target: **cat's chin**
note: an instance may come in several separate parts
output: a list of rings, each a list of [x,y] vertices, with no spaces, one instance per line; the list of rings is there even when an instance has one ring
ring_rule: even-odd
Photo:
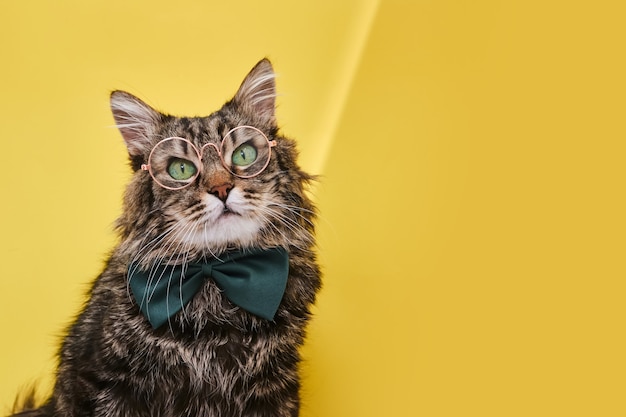
[[[251,246],[257,236],[260,229],[260,225],[257,219],[242,216],[231,211],[224,211],[213,221],[211,225],[207,225],[200,233],[196,235],[197,242],[193,242],[197,245],[204,246],[208,249],[215,247],[224,247],[233,246],[242,247]]]

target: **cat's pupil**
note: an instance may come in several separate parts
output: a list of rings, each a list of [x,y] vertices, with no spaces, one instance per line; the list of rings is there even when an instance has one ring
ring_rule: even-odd
[[[168,172],[171,177],[176,180],[186,180],[192,178],[196,173],[196,168],[194,164],[189,161],[182,159],[174,159],[170,164],[168,168]]]
[[[256,160],[257,156],[257,149],[250,144],[246,143],[238,147],[234,152],[232,158],[232,163],[237,166],[244,166],[248,165],[252,163]]]

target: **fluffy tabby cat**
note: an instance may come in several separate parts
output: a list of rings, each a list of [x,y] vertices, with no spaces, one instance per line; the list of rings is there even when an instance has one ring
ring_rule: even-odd
[[[127,92],[116,91],[110,96],[113,116],[127,146],[134,174],[125,194],[123,213],[116,224],[121,239],[93,286],[86,305],[68,331],[59,353],[59,363],[53,392],[43,405],[36,407],[27,400],[15,416],[121,416],[130,417],[187,416],[210,417],[247,416],[298,416],[299,408],[298,348],[302,344],[311,307],[321,283],[313,249],[315,208],[304,191],[311,177],[297,166],[295,142],[279,134],[275,118],[275,76],[269,60],[261,60],[246,77],[233,99],[207,117],[176,117],[158,112]],[[168,293],[176,278],[158,271],[159,266],[178,265],[227,259],[232,254],[278,249],[288,256],[288,276],[274,317],[263,317],[232,303],[216,280],[206,278],[191,300],[162,324],[152,324],[140,308],[151,299],[151,289],[142,297],[131,292],[133,268],[147,270],[147,282],[165,281]]]

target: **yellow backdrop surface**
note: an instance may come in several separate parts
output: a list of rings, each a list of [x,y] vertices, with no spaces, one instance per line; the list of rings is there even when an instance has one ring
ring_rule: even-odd
[[[108,92],[123,88],[174,114],[208,114],[230,97],[249,68],[265,55],[272,59],[279,74],[279,120],[284,132],[299,139],[303,167],[323,177],[313,192],[321,210],[318,237],[325,278],[303,355],[303,416],[626,416],[625,198],[626,116],[625,8],[620,1],[306,1],[69,1],[0,3],[0,117],[2,121],[0,238],[0,415],[9,408],[17,391],[39,380],[44,392],[49,385],[61,333],[80,308],[85,292],[115,242],[112,228],[129,175],[125,150],[108,110]]]

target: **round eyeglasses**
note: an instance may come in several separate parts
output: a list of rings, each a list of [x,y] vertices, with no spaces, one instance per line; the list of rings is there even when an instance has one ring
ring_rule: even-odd
[[[141,166],[141,170],[147,170],[156,183],[162,187],[171,190],[177,190],[190,186],[202,171],[202,156],[206,148],[213,147],[217,152],[224,167],[232,174],[240,178],[251,178],[258,175],[268,166],[271,155],[271,148],[277,145],[275,140],[270,141],[263,132],[253,126],[239,126],[230,130],[223,138],[220,147],[213,143],[207,143],[199,149],[189,140],[181,137],[169,137],[158,142],[151,151],[148,159],[148,163]]]

